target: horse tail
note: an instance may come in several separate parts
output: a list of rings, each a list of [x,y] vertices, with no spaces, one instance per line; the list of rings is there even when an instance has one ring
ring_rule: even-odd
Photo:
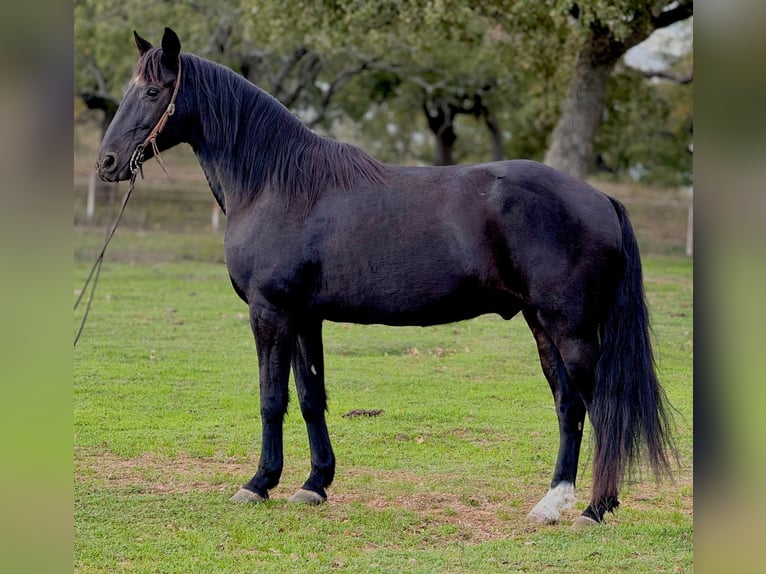
[[[647,455],[656,478],[670,474],[668,451],[675,452],[670,433],[671,419],[666,395],[657,378],[650,336],[649,318],[643,286],[641,261],[636,239],[625,208],[619,201],[610,198],[617,214],[622,233],[622,248],[624,267],[614,298],[599,329],[600,341],[600,355],[596,366],[595,383],[590,411],[595,437],[592,502],[602,506],[602,510],[611,510],[618,505],[617,494],[624,475],[639,459],[641,455]]]

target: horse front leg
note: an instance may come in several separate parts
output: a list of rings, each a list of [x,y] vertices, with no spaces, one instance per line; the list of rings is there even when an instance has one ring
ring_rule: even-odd
[[[292,503],[319,504],[326,501],[327,497],[326,489],[333,481],[335,469],[335,460],[325,419],[327,402],[325,386],[321,320],[316,320],[301,326],[298,330],[292,360],[292,364],[296,387],[302,414],[307,428],[311,457],[311,468],[309,476],[301,488],[288,500]]]
[[[278,484],[283,468],[283,421],[288,402],[288,385],[290,360],[294,339],[289,319],[273,311],[268,311],[252,306],[251,311],[251,326],[255,337],[259,366],[260,394],[260,408],[262,424],[262,442],[260,462],[256,473],[230,500],[237,502],[261,502],[268,499],[268,491]]]

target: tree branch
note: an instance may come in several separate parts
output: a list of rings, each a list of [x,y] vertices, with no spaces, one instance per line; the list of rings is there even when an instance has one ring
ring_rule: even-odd
[[[119,104],[119,100],[110,94],[99,90],[91,90],[87,89],[79,92],[78,94],[88,109],[102,110],[108,114],[113,114],[116,110]]]
[[[685,73],[677,72],[670,70],[647,70],[639,69],[639,72],[647,78],[652,78],[656,77],[666,79],[682,85],[692,83],[693,79],[693,69]]]
[[[355,66],[349,68],[339,73],[333,81],[329,85],[322,98],[316,117],[309,122],[309,127],[313,128],[326,118],[327,112],[333,96],[349,81],[357,75],[370,68],[370,67],[378,58],[374,58],[370,60],[364,60]]]
[[[277,97],[286,107],[290,108],[294,106],[300,95],[306,88],[315,84],[318,75],[322,68],[322,59],[315,53],[307,51],[308,57],[302,60],[302,68],[297,74],[297,78],[296,83],[293,88],[289,93],[285,93],[285,89],[280,85],[280,92],[284,93]]]
[[[103,75],[96,65],[89,56],[86,61],[86,67],[88,71],[95,80],[97,84],[97,90],[105,94],[107,92]]]
[[[691,0],[686,2],[681,3],[677,6],[668,10],[661,12],[656,16],[652,15],[652,24],[655,30],[656,29],[664,28],[680,21],[687,19],[693,15],[693,3]]]
[[[272,83],[272,95],[281,101],[283,100],[282,95],[285,90],[285,82],[287,77],[296,65],[308,54],[308,50],[304,45],[294,50],[291,56],[286,60]]]

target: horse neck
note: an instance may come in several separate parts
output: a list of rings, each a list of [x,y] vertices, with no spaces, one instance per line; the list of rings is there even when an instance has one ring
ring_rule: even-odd
[[[276,169],[298,148],[317,145],[319,139],[273,97],[228,69],[195,57],[193,69],[187,80],[194,111],[198,121],[190,142],[207,177],[216,199],[221,203],[219,194],[226,195],[226,203],[257,196],[267,185],[273,185]]]
[[[251,202],[268,188],[289,206],[294,205],[309,209],[328,188],[351,190],[360,180],[381,182],[386,179],[384,166],[355,147],[319,136],[309,130],[276,99],[228,69],[195,57],[192,61],[195,65],[188,79],[191,97],[196,101],[195,113],[199,122],[192,144],[213,191],[220,203],[219,192],[227,205]]]

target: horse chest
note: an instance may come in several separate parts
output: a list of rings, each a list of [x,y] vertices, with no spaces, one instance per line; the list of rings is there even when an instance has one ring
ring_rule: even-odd
[[[238,225],[228,225],[224,243],[226,266],[235,289],[245,301],[249,302],[255,298],[265,299],[275,304],[288,304],[288,299],[296,298],[306,290],[306,284],[310,282],[302,262],[302,250],[294,241],[290,241],[283,226],[274,221],[269,221],[260,218]]]

